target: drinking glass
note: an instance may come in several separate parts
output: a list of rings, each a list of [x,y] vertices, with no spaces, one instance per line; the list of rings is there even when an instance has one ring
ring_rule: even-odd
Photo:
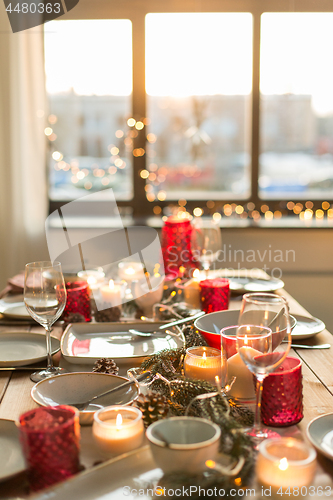
[[[29,313],[35,321],[45,328],[46,332],[47,368],[38,372],[33,373],[30,377],[32,381],[37,382],[48,377],[65,372],[65,370],[61,368],[53,366],[51,348],[51,327],[60,317],[65,307],[66,301],[66,290],[60,262],[40,261],[26,264],[25,269],[24,299],[25,305]]]
[[[200,262],[207,275],[210,268],[211,264],[217,260],[218,254],[222,247],[222,241],[220,228],[217,223],[212,219],[206,220],[202,218],[196,218],[192,224],[191,241],[191,248],[193,256],[196,260]]]
[[[285,298],[278,295],[263,293],[244,294],[239,317],[237,333],[237,349],[243,361],[247,367],[255,376],[257,381],[256,390],[256,407],[254,428],[247,432],[254,438],[256,443],[268,437],[276,437],[277,433],[261,427],[261,402],[264,378],[283,363],[290,349],[291,341],[291,329],[288,304]]]

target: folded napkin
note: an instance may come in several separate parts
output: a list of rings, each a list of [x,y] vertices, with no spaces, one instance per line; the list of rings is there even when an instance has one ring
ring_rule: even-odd
[[[22,294],[24,289],[24,274],[23,272],[19,274],[18,274],[13,277],[8,279],[7,281],[7,285],[0,293],[0,298],[1,298],[8,294]]]

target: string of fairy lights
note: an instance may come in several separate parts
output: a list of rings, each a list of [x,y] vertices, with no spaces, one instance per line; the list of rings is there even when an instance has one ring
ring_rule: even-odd
[[[223,218],[236,219],[251,219],[255,221],[264,220],[269,221],[278,220],[283,217],[292,215],[302,221],[310,221],[315,220],[319,222],[325,219],[333,222],[333,204],[327,201],[323,201],[319,204],[309,200],[303,203],[295,201],[283,201],[278,203],[279,207],[274,204],[274,209],[269,203],[264,202],[256,206],[251,200],[243,204],[231,203],[226,203],[209,200],[202,205],[191,209],[191,214],[185,206],[189,203],[185,198],[179,199],[177,203],[167,203],[163,208],[158,202],[167,202],[167,191],[162,188],[170,172],[166,164],[160,166],[154,161],[155,151],[151,147],[157,140],[157,136],[150,132],[146,134],[147,148],[134,148],[134,141],[140,132],[145,132],[145,127],[151,124],[150,118],[144,118],[137,120],[132,117],[128,118],[125,129],[118,129],[115,133],[115,143],[108,146],[108,150],[110,154],[109,165],[103,168],[94,163],[90,168],[81,168],[78,160],[74,159],[68,162],[64,159],[64,154],[55,148],[57,135],[54,129],[57,122],[57,115],[51,114],[48,118],[49,125],[45,128],[44,132],[51,145],[54,170],[67,172],[71,174],[70,180],[73,185],[78,185],[89,192],[95,186],[91,180],[92,176],[100,179],[101,187],[107,188],[111,182],[111,177],[127,167],[126,158],[135,157],[147,156],[147,166],[139,172],[140,177],[146,181],[145,188],[146,197],[152,206],[153,215],[165,217],[171,212],[198,217],[210,215],[217,222]],[[189,177],[197,175],[192,165],[186,175]]]

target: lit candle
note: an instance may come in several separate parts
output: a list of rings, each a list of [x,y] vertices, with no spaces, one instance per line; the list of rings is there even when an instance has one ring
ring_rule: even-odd
[[[226,366],[223,362],[220,350],[204,346],[205,347],[198,346],[200,347],[192,347],[187,349],[184,364],[185,375],[189,378],[205,380],[215,385],[216,383],[216,376],[218,376],[220,380],[225,380],[225,374]]]
[[[108,454],[119,454],[127,452],[141,446],[144,434],[144,429],[141,411],[136,408],[116,405],[101,409],[94,414],[93,432],[93,436],[100,449]]]
[[[91,290],[95,290],[98,289],[103,282],[105,277],[105,273],[102,269],[98,270],[97,270],[91,269],[93,270],[87,270],[81,271],[77,273],[78,277],[84,280],[88,283]]]
[[[134,280],[138,280],[144,277],[144,268],[141,262],[131,262],[123,261],[125,262],[120,262],[118,265],[118,274],[120,278],[130,282]]]
[[[316,469],[316,454],[315,450],[305,443],[293,438],[283,438],[279,439],[269,439],[260,443],[257,461],[257,480],[262,489],[262,496],[268,496],[274,498],[283,498],[289,494],[284,492],[289,488],[293,497],[293,488],[298,488],[302,497],[307,496],[307,486],[311,485]]]
[[[163,295],[164,285],[164,279],[159,273],[155,273],[152,277],[147,272],[146,278],[139,281],[133,281],[132,286],[132,294],[134,299],[136,303],[143,311],[144,315],[150,317],[153,313],[153,305],[161,301]]]
[[[108,304],[109,304],[109,307],[120,306],[121,306],[122,300],[121,288],[119,285],[115,285],[114,281],[111,278],[108,285],[101,287],[100,291],[101,293],[102,300]]]
[[[193,278],[184,284],[184,299],[186,303],[195,309],[201,309],[200,288],[199,284],[200,280],[200,273],[199,269],[195,269],[193,273]]]
[[[248,369],[238,353],[236,353],[227,360],[228,370],[228,378],[237,377],[228,395],[234,398],[239,399],[243,399],[250,400],[255,398],[255,390],[253,378],[253,374]],[[253,349],[250,347],[245,347],[248,349]]]

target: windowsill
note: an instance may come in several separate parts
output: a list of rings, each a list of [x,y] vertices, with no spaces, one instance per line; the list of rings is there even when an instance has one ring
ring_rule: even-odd
[[[333,219],[314,219],[303,221],[296,217],[282,217],[281,219],[267,220],[262,219],[255,221],[252,219],[234,219],[230,217],[223,217],[219,222],[221,228],[234,229],[256,228],[269,229],[333,229]],[[147,226],[159,229],[164,225],[161,217],[134,218],[130,216],[122,216],[122,226],[117,217],[86,216],[66,217],[66,227],[76,229],[85,229],[112,228],[117,228],[135,226]],[[59,219],[55,219],[50,222],[50,228],[57,229],[63,228]]]

